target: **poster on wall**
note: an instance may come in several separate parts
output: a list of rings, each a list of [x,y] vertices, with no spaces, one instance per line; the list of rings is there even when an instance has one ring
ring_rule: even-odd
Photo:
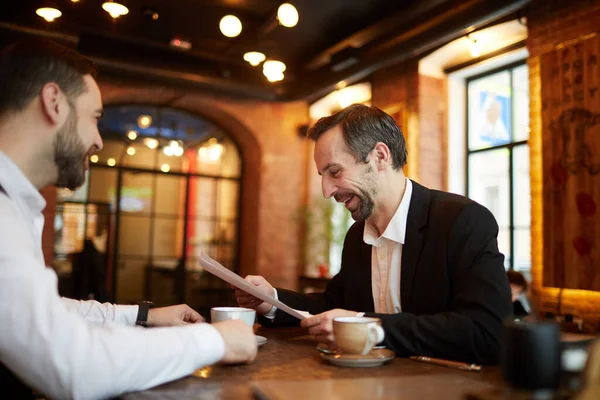
[[[509,113],[510,107],[510,97],[501,94],[488,91],[480,91],[480,103],[479,112],[476,118],[480,123],[477,130],[478,140],[491,147],[504,144],[510,141],[510,117]]]
[[[542,116],[543,213],[543,286],[600,291],[600,219],[598,214],[600,205],[600,90],[600,37],[594,36],[558,48],[540,57]]]

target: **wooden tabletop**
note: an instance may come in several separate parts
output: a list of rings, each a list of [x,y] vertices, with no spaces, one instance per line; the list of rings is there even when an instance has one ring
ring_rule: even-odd
[[[146,391],[133,393],[123,396],[127,400],[170,399],[253,399],[256,393],[256,387],[268,387],[273,399],[289,399],[313,397],[315,390],[320,394],[319,398],[364,398],[365,393],[361,392],[367,390],[370,398],[398,397],[421,400],[442,398],[450,400],[463,398],[466,393],[503,387],[500,367],[484,367],[481,372],[469,372],[416,362],[409,359],[397,358],[382,366],[370,368],[345,368],[328,364],[320,357],[315,340],[299,328],[281,329],[269,329],[259,328],[256,333],[267,338],[268,342],[260,348],[255,362],[248,365],[229,366],[217,365],[196,371],[192,376]],[[283,393],[284,397],[277,397],[276,393]],[[339,388],[345,388],[343,394]]]

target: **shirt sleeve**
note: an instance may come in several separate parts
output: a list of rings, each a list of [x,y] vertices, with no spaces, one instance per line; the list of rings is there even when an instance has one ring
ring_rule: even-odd
[[[135,305],[114,305],[110,303],[100,303],[93,300],[85,301],[75,300],[63,297],[61,300],[69,310],[77,312],[88,322],[98,325],[104,325],[107,323],[112,322],[123,325],[134,326],[136,321],[139,306]]]
[[[0,361],[26,383],[51,398],[112,398],[125,392],[143,390],[191,374],[194,370],[219,361],[223,356],[225,349],[224,342],[217,330],[209,324],[192,324],[180,327],[156,328],[148,329],[117,324],[120,320],[121,308],[89,306],[86,301],[79,305],[62,299],[58,294],[56,274],[35,257],[35,241],[19,218],[1,212],[0,237],[0,320],[3,324],[0,339]],[[85,318],[92,316],[100,324],[90,324]]]
[[[272,306],[272,307],[268,313],[264,315],[267,318],[271,320],[274,320],[276,314],[277,308],[276,306]],[[273,288],[274,290],[274,298],[278,300],[278,298],[277,289]]]

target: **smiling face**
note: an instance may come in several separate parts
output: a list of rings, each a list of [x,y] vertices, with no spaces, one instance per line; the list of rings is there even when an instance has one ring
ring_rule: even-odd
[[[341,127],[337,125],[323,134],[315,143],[314,158],[318,172],[322,177],[322,184],[323,196],[327,198],[334,197],[337,202],[343,202],[355,221],[362,221],[368,219],[372,214],[376,206],[376,198],[378,191],[378,176],[370,161],[364,163],[359,161],[351,154],[343,136]]]
[[[74,104],[69,103],[69,113],[63,125],[57,131],[54,142],[54,160],[58,173],[56,186],[73,190],[81,186],[85,181],[85,173],[89,166],[89,157],[101,149],[103,145],[98,128],[98,121],[102,114],[102,103],[99,89],[94,79],[90,76],[84,76],[85,90],[75,100]]]

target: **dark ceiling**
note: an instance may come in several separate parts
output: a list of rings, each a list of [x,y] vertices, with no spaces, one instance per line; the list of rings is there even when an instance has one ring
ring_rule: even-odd
[[[129,14],[114,20],[101,8],[103,0],[24,0],[3,0],[4,9],[0,15],[0,44],[5,44],[30,33],[50,37],[76,48],[99,64],[101,73],[131,76],[209,88],[235,95],[274,99],[302,99],[313,100],[327,93],[342,79],[350,83],[364,78],[377,69],[408,58],[424,54],[470,31],[518,12],[530,0],[290,0],[298,10],[301,19],[296,27],[286,28],[277,24],[276,11],[282,0],[119,0],[129,8]],[[274,84],[267,81],[260,66],[252,67],[241,59],[245,51],[260,50],[270,57],[283,61],[287,66],[284,81]],[[238,16],[244,25],[241,35],[233,39],[223,36],[218,29],[219,20],[228,13]],[[37,16],[35,9],[51,5],[63,11],[62,17],[50,23]],[[174,36],[190,40],[192,48],[186,52],[168,45]],[[159,19],[151,18],[155,11]]]

